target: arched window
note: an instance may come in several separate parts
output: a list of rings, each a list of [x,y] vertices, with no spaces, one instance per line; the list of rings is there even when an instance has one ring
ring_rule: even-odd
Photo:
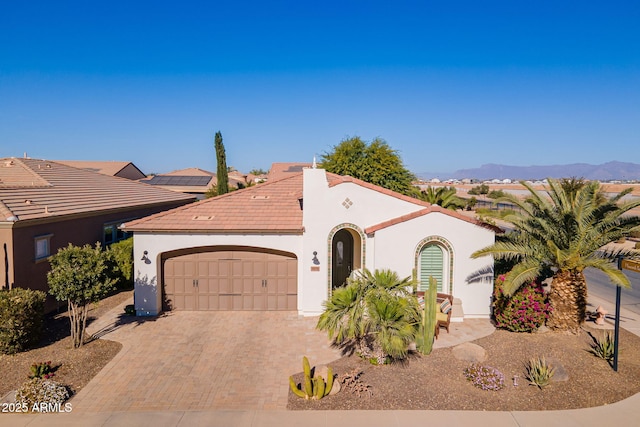
[[[433,277],[437,280],[438,288],[438,292],[442,292],[443,288],[444,270],[444,256],[442,248],[436,244],[426,244],[420,252],[420,259],[419,263],[420,273],[419,277],[420,281],[420,291],[426,291],[429,283],[429,276]]]

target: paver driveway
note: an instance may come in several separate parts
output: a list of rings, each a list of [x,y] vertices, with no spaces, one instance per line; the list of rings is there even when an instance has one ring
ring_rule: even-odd
[[[122,342],[123,349],[72,401],[74,412],[154,410],[253,409],[284,409],[287,403],[289,375],[301,371],[301,357],[307,355],[313,365],[324,364],[340,357],[339,352],[331,347],[326,335],[315,330],[316,318],[303,318],[292,312],[173,312],[165,316],[131,323],[112,328],[113,322],[102,320],[89,331],[93,333],[101,327],[103,338]]]

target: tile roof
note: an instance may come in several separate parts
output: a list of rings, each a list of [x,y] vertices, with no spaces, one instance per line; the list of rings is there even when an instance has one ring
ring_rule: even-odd
[[[126,167],[131,164],[135,169],[140,170],[133,163],[124,161],[87,161],[65,160],[58,160],[55,162],[62,164],[78,168],[111,176],[115,176]],[[142,175],[145,175],[141,172]]]
[[[300,172],[261,184],[141,219],[124,224],[127,231],[195,231],[224,233],[265,232],[288,232],[301,233],[303,229],[301,201],[303,194],[303,174]],[[364,231],[370,233],[433,212],[439,212],[479,226],[487,226],[482,223],[457,212],[451,211],[428,203],[348,176],[326,173],[328,184],[331,187],[345,183],[352,183],[414,204],[422,208],[409,214],[369,227]]]
[[[302,233],[302,208],[299,200],[302,194],[302,174],[300,173],[277,181],[272,181],[229,193],[127,223],[123,227],[128,231],[201,231],[226,233],[243,232],[255,232]]]
[[[63,215],[80,214],[98,211],[132,207],[142,207],[174,202],[189,202],[193,197],[153,187],[127,179],[105,175],[47,160],[31,159],[4,158],[0,160],[0,222],[7,221],[11,222],[54,217]]]
[[[267,179],[270,181],[278,180],[293,174],[301,173],[304,168],[308,168],[312,167],[312,163],[273,163],[267,175]]]
[[[168,173],[162,174],[156,174],[159,176],[210,176],[215,177],[216,173],[211,172],[198,168],[187,168],[185,169],[176,170]]]

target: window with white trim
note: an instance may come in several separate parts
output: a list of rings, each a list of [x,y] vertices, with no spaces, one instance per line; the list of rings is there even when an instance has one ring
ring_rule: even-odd
[[[46,258],[50,256],[50,240],[53,234],[49,234],[45,235],[37,236],[34,238],[35,256],[35,260],[38,261]]]

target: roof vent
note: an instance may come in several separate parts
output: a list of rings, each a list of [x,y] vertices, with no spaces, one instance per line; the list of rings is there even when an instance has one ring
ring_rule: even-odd
[[[28,199],[27,198],[24,202],[25,204],[30,205],[32,202],[32,200]]]
[[[211,220],[215,217],[213,216],[199,216],[197,215],[193,217],[192,220],[200,221],[204,221]]]
[[[5,166],[8,167],[13,166],[15,164],[13,160],[7,160],[9,161],[5,161]]]
[[[250,197],[252,198],[250,199],[255,200],[264,200],[269,199],[269,196],[263,195],[254,195]]]

